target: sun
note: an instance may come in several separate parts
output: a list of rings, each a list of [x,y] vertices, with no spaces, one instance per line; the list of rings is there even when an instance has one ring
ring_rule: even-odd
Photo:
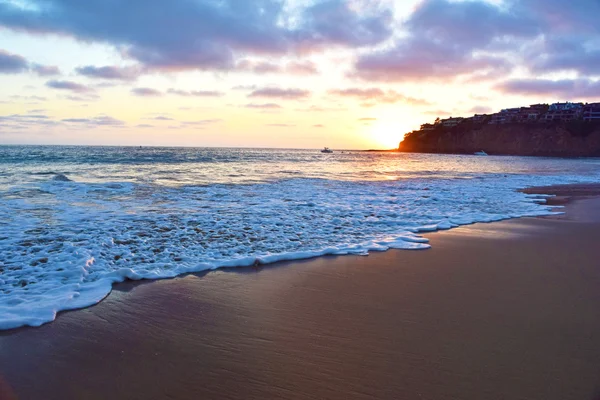
[[[397,148],[404,135],[401,128],[396,124],[391,123],[381,120],[377,120],[368,128],[369,130],[370,136],[374,143],[378,146],[385,149],[390,149]]]

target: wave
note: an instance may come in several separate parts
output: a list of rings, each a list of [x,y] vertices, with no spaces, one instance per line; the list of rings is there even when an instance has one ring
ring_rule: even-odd
[[[52,178],[53,181],[62,182],[71,182],[73,181],[66,176],[67,175],[61,174],[55,174]]]
[[[36,184],[45,199],[9,197],[1,200],[0,221],[6,221],[0,234],[0,294],[0,329],[8,329],[26,325],[37,326],[53,320],[59,311],[87,307],[100,301],[110,293],[113,284],[128,279],[159,279],[220,268],[241,267],[329,255],[362,254],[390,249],[426,249],[430,245],[419,233],[447,229],[477,222],[489,222],[524,216],[548,215],[557,212],[540,201],[545,197],[527,195],[514,190],[526,186],[589,181],[593,178],[570,177],[491,176],[475,180],[429,179],[383,182],[353,182],[318,179],[290,179],[267,184],[170,187],[117,182],[91,183],[53,180]]]

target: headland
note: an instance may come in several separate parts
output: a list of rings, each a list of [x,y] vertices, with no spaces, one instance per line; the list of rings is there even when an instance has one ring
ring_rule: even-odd
[[[456,118],[438,119],[433,123],[422,124],[420,129],[406,134],[399,146],[399,151],[410,152],[454,154],[472,154],[482,151],[490,155],[540,156],[559,157],[600,157],[600,103],[583,104],[566,102],[550,104],[536,104],[526,107],[509,108],[493,114],[477,114],[468,118]]]

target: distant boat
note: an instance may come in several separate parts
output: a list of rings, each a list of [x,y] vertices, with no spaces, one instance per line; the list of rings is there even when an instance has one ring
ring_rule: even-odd
[[[488,156],[488,154],[482,150],[483,151],[475,152],[474,155],[481,156]]]
[[[322,153],[333,153],[333,150],[329,149],[328,147],[324,147],[323,151],[322,149],[321,152]]]

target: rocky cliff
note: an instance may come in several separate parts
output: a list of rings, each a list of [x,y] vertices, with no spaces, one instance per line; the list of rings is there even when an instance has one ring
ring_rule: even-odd
[[[500,125],[483,125],[462,124],[452,128],[437,127],[432,131],[415,131],[406,135],[404,140],[400,143],[399,150],[405,152],[472,154],[482,150],[491,155],[549,156],[558,157],[600,157],[600,123],[595,122],[573,121],[560,123],[519,123]]]

